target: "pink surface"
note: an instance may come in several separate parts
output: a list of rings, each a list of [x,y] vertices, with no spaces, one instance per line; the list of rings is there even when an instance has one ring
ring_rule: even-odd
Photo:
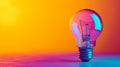
[[[61,54],[55,55],[57,54],[53,54],[49,55],[24,55],[12,56],[0,57],[0,67],[97,67],[95,66],[100,67],[109,67],[107,66],[112,67],[116,66],[119,67],[120,65],[119,66],[120,61],[120,55],[104,54],[100,54],[94,55],[94,58],[89,62],[82,62],[78,59],[77,54]]]

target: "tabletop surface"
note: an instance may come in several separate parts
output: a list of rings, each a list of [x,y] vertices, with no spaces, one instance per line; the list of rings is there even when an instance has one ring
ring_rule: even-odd
[[[3,57],[5,56],[0,57],[0,67],[120,67],[120,55],[102,55],[104,54],[100,55],[94,55],[92,60],[91,60],[88,62],[81,62],[78,57],[77,55],[73,54],[62,54],[60,55],[27,55],[13,56],[9,56]]]

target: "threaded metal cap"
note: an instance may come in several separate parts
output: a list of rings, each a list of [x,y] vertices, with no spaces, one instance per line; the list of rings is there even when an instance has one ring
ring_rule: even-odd
[[[91,60],[89,59],[92,59],[93,52],[93,48],[79,48],[79,57],[83,62],[87,62]]]

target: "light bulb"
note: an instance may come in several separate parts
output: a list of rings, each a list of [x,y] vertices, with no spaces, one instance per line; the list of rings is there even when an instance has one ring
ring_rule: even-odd
[[[79,11],[72,17],[72,18],[70,22],[70,27],[71,31],[75,37],[77,41],[77,45],[79,50],[79,57],[84,63],[84,61],[88,61],[92,58],[93,52],[93,48],[94,48],[96,44],[96,40],[101,33],[103,28],[101,17],[94,11],[89,9],[84,9]]]

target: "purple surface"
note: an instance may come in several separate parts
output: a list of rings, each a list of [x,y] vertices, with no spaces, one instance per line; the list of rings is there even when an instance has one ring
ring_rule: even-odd
[[[78,57],[77,55],[72,55],[72,54],[70,55],[34,55],[30,56],[32,55],[23,56],[19,56],[9,57],[10,56],[6,57],[1,57],[0,62],[0,67],[120,67],[120,55],[94,55],[94,58],[89,62],[81,62]]]

